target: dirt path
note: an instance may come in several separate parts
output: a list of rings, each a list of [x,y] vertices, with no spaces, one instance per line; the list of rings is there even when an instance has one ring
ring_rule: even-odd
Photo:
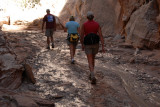
[[[35,76],[37,82],[35,85],[31,85],[30,91],[33,91],[41,95],[41,97],[55,101],[56,107],[118,107],[135,107],[139,106],[146,107],[156,107],[160,106],[160,78],[159,80],[160,74],[159,68],[160,60],[154,60],[152,61],[148,59],[146,63],[145,56],[137,56],[134,60],[134,64],[130,64],[130,59],[135,56],[133,55],[135,50],[131,48],[117,47],[116,43],[108,42],[106,48],[108,50],[106,54],[99,53],[96,57],[96,69],[95,67],[97,81],[97,85],[91,85],[88,79],[88,74],[89,72],[87,60],[85,55],[81,48],[80,44],[78,45],[75,59],[76,61],[75,65],[70,64],[70,59],[69,50],[65,40],[66,34],[61,31],[57,31],[54,35],[55,39],[55,48],[50,50],[46,49],[46,39],[43,34],[38,31],[33,33],[26,32],[19,37],[23,42],[22,46],[29,48],[30,51],[26,52],[31,54],[27,58],[27,62],[32,65]],[[109,38],[105,38],[106,42]],[[9,34],[13,36],[13,33]],[[151,69],[154,68],[154,70]]]

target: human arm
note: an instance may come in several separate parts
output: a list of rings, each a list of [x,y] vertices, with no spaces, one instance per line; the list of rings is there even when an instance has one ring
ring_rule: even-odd
[[[43,31],[46,18],[46,16],[43,16],[45,17],[41,20],[43,21],[42,24],[42,33]]]
[[[78,34],[82,33],[80,31],[80,27],[77,28]]]
[[[43,20],[42,25],[42,33],[43,31],[43,30],[45,22]]]
[[[64,32],[67,32],[67,28],[64,27],[63,30],[64,28]]]
[[[67,32],[67,24],[68,26],[67,22],[64,27],[63,25],[64,32]]]
[[[84,50],[84,43],[83,45],[84,37],[84,25],[82,25],[80,32],[80,41],[82,46],[82,50]]]
[[[55,20],[54,21],[54,31],[56,31],[57,24],[56,23],[56,19],[54,15]]]
[[[101,27],[99,27],[98,32],[102,46],[102,52],[105,53],[104,44],[104,39],[102,34]]]

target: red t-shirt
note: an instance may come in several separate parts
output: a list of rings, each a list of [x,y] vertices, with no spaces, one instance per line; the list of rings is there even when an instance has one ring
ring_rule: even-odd
[[[88,20],[88,21],[84,23],[84,31],[85,35],[90,34],[88,33],[93,33],[97,34],[99,28],[99,24],[93,20],[92,21]]]
[[[43,21],[46,22],[46,29],[51,29],[55,27],[55,18],[52,14],[48,14],[44,16]]]

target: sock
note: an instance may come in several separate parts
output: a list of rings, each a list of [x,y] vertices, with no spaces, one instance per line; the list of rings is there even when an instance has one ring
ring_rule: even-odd
[[[72,58],[72,61],[74,61],[74,58]]]

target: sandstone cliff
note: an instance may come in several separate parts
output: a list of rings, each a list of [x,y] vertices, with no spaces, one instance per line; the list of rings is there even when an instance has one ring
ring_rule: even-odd
[[[95,20],[100,23],[103,33],[105,36],[118,34],[119,35],[125,36],[126,43],[132,44],[135,48],[142,48],[146,47],[151,49],[159,47],[160,43],[160,36],[158,28],[159,29],[160,28],[159,23],[159,13],[160,1],[158,0],[103,0],[99,1],[95,0],[86,0],[88,1],[82,0],[69,0],[62,11],[60,17],[59,17],[63,25],[68,21],[70,15],[74,15],[76,17],[76,21],[80,22],[82,24],[85,20],[86,22],[86,15],[87,11],[93,11],[95,15]]]

